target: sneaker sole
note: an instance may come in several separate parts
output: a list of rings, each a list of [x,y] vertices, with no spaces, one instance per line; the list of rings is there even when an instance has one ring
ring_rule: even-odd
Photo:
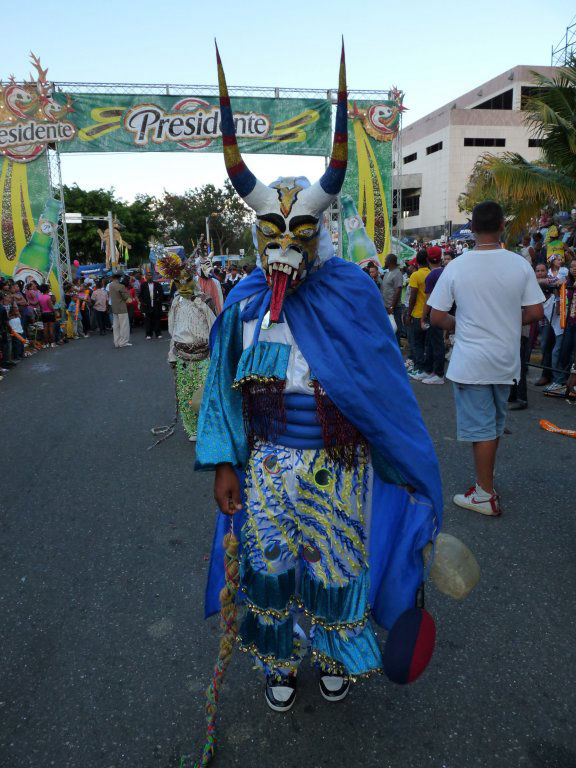
[[[470,510],[484,515],[485,516],[494,516],[496,517],[501,516],[502,512],[494,513],[490,508],[490,511],[482,508],[478,505],[474,505],[470,503],[457,501],[454,497],[452,502],[457,506],[461,508]]]
[[[276,712],[281,713],[288,712],[294,705],[296,699],[296,695],[288,705],[284,707],[280,707],[275,705],[271,702],[265,694],[265,699],[267,704],[270,709]]]
[[[320,693],[325,700],[329,702],[338,702],[344,699],[349,694],[350,688],[350,683],[344,692],[340,694],[336,695],[329,695],[325,694],[323,688],[319,686]]]
[[[446,383],[443,381],[429,381],[424,379],[420,382],[427,385],[443,385]]]

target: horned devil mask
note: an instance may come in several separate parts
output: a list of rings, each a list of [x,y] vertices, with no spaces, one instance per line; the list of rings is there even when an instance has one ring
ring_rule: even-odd
[[[342,44],[335,130],[331,160],[321,179],[309,187],[302,187],[295,178],[283,178],[268,187],[254,176],[243,161],[238,147],[225,77],[219,53],[216,46],[224,156],[227,172],[236,191],[256,213],[256,234],[261,263],[272,291],[270,307],[270,322],[278,322],[287,290],[296,288],[306,276],[316,257],[322,213],[338,195],[344,180],[347,162],[347,97],[344,48]]]
[[[201,276],[207,279],[210,278],[213,267],[210,257],[207,255],[205,255],[200,258],[200,268]]]

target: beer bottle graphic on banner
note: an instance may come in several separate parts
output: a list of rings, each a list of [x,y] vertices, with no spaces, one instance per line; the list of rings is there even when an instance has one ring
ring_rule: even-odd
[[[50,197],[46,202],[44,210],[40,217],[36,228],[32,236],[20,253],[18,263],[13,274],[13,279],[27,281],[32,277],[39,285],[47,281],[51,265],[51,251],[54,238],[56,234],[61,206],[61,202]]]
[[[363,221],[359,215],[352,199],[349,195],[342,195],[341,200],[343,224],[348,237],[347,259],[356,263],[363,267],[367,262],[372,261],[379,263],[376,247],[366,232]]]

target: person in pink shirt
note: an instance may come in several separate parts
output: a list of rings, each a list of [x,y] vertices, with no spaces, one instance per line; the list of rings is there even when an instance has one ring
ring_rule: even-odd
[[[45,346],[55,347],[54,338],[54,331],[55,315],[49,288],[48,284],[42,284],[39,289],[38,302],[41,313],[41,317],[44,327],[44,336]]]
[[[39,312],[40,310],[38,300],[40,293],[38,285],[35,280],[31,280],[27,285],[24,293],[30,307]]]

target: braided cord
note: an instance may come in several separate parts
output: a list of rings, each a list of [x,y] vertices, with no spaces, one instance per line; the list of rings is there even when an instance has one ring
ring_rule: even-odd
[[[206,739],[200,763],[195,763],[195,768],[202,768],[208,765],[214,755],[216,744],[216,729],[215,722],[220,689],[224,675],[232,656],[236,637],[238,633],[236,596],[239,588],[239,572],[238,541],[233,531],[232,516],[230,530],[223,538],[224,550],[225,584],[220,593],[220,602],[221,606],[220,621],[222,632],[220,641],[218,658],[214,668],[213,678],[206,691],[206,705],[205,709],[207,726]]]

